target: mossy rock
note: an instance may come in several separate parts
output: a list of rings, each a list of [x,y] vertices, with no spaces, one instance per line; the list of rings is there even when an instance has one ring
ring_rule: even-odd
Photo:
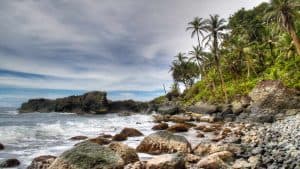
[[[50,165],[49,169],[122,169],[124,165],[124,161],[123,160],[117,153],[110,149],[110,148],[99,145],[95,143],[86,142],[79,145],[65,152],[55,160],[51,166]]]

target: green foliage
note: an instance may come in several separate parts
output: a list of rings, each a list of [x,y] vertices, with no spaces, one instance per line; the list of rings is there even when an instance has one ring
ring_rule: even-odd
[[[211,15],[205,22],[201,22],[201,29],[196,26],[189,28],[194,31],[194,36],[199,31],[206,33],[202,40],[206,41],[212,51],[206,52],[200,45],[192,50],[189,61],[195,62],[201,71],[201,81],[199,81],[185,91],[181,97],[184,104],[191,104],[199,101],[214,102],[221,102],[232,101],[240,96],[248,94],[251,89],[261,80],[280,80],[287,86],[295,88],[300,90],[300,26],[300,16],[299,9],[300,5],[298,0],[271,0],[270,3],[263,3],[250,10],[242,9],[238,11],[230,17],[227,26],[224,19],[219,18],[218,15]],[[177,82],[175,75],[173,70],[173,78]],[[189,23],[189,27],[195,20]],[[199,35],[197,37],[199,42]]]

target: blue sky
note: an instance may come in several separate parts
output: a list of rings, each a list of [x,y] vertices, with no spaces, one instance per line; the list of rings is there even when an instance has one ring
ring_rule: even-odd
[[[79,94],[86,91],[97,90],[107,91],[112,99],[123,99],[130,98],[138,100],[148,100],[163,93],[162,85],[170,86],[172,80],[169,72],[169,64],[176,53],[189,51],[195,42],[185,30],[186,24],[196,16],[205,18],[210,14],[218,14],[226,18],[235,11],[243,7],[250,8],[262,2],[262,0],[232,0],[228,1],[220,0],[151,0],[118,0],[71,0],[60,0],[56,1],[48,0],[0,0],[0,106],[7,105],[18,105],[30,97],[47,97],[52,98],[66,96],[72,94]]]

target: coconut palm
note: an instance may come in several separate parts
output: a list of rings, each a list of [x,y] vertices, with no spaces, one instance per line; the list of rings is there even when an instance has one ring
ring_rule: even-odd
[[[300,40],[298,36],[297,35],[295,28],[295,19],[300,7],[300,4],[298,0],[271,0],[269,8],[266,11],[266,18],[270,21],[274,21],[288,33],[291,37],[298,53],[300,56]]]
[[[193,50],[188,53],[191,55],[191,56],[189,60],[189,61],[193,61],[197,63],[199,68],[200,71],[201,69],[201,77],[204,77],[205,71],[205,63],[204,63],[206,60],[205,54],[206,54],[203,50],[203,48],[198,46],[193,46]]]
[[[204,33],[203,35],[205,28],[204,30],[205,26],[205,20],[202,19],[204,18],[195,17],[194,20],[188,23],[188,28],[187,26],[186,31],[190,31],[190,30],[192,31],[191,34],[192,39],[196,34],[197,36],[197,37],[199,48],[201,45],[200,38],[200,34],[203,38],[204,37]]]
[[[185,53],[180,52],[175,56],[173,57],[177,58],[173,61],[177,62],[182,63],[186,61],[187,59],[187,55],[186,57]]]
[[[222,18],[220,19],[219,15],[210,15],[210,18],[205,21],[206,23],[205,30],[208,34],[204,37],[203,41],[206,41],[206,46],[209,45],[211,46],[215,64],[219,77],[221,81],[221,86],[224,93],[225,99],[227,103],[228,100],[227,93],[225,87],[222,71],[220,65],[220,59],[219,44],[226,35],[224,31],[228,28],[227,27],[225,23],[226,22],[225,19]]]

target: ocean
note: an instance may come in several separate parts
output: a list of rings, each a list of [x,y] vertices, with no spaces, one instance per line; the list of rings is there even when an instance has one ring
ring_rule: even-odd
[[[5,149],[0,151],[0,161],[9,158],[16,158],[21,161],[21,166],[17,167],[20,169],[25,169],[31,162],[33,158],[42,155],[58,155],[71,147],[78,142],[69,140],[70,137],[81,135],[87,136],[92,138],[100,135],[100,133],[115,134],[125,127],[132,127],[136,128],[146,135],[152,133],[151,128],[153,125],[151,116],[149,115],[118,116],[117,114],[93,115],[78,115],[70,113],[33,113],[19,114],[16,109],[8,108],[0,108],[0,142],[5,145]],[[132,137],[123,143],[135,148],[144,137]],[[147,158],[151,156],[145,154],[139,154],[141,158]]]

